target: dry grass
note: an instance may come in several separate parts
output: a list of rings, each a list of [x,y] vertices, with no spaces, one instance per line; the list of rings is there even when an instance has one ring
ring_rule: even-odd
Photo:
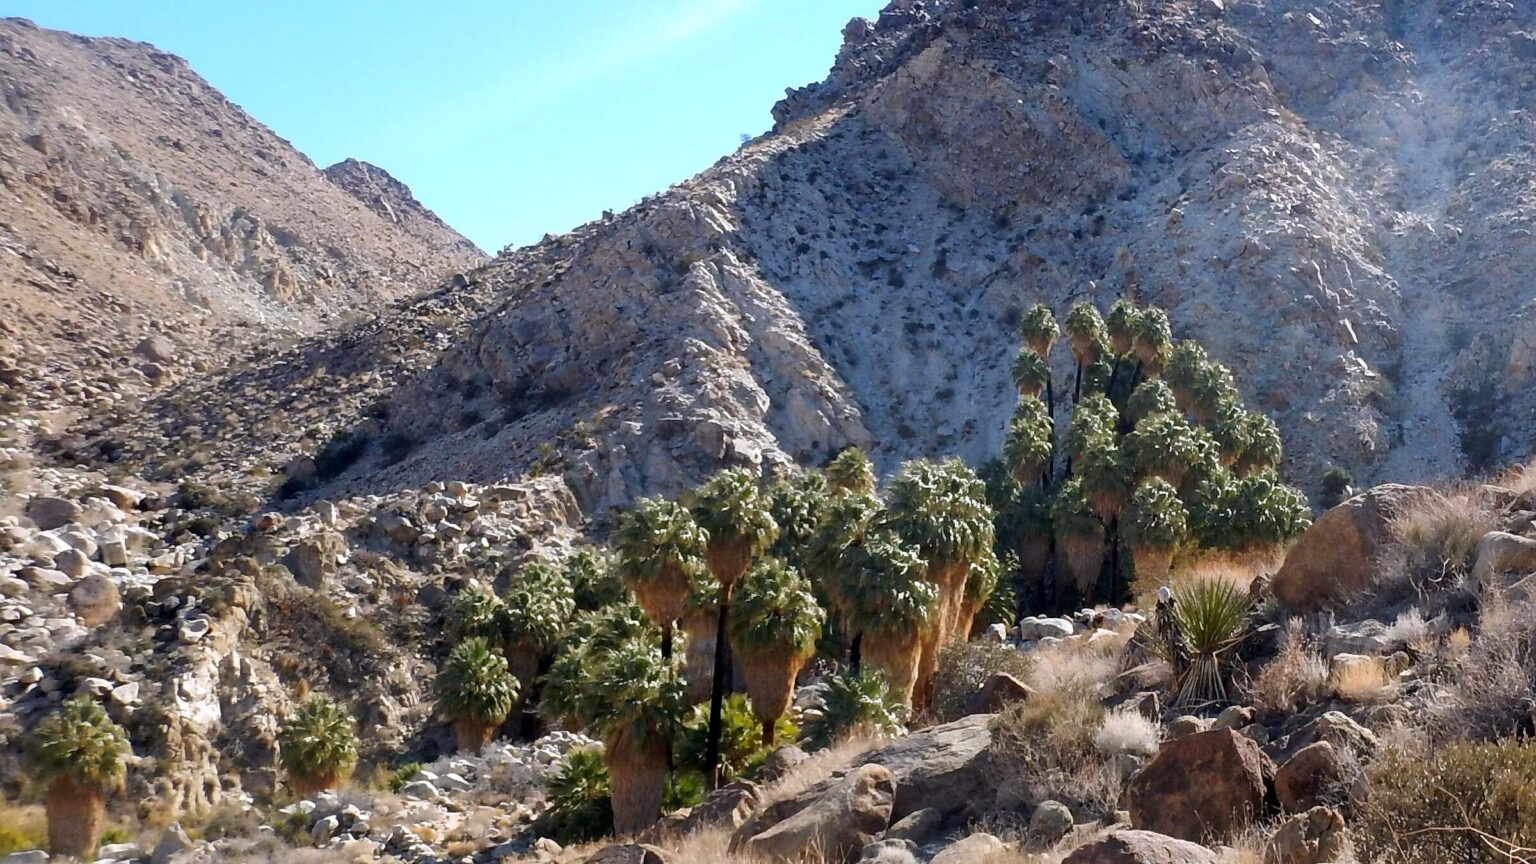
[[[1414,601],[1422,608],[1430,600],[1455,591],[1467,590],[1477,542],[1488,532],[1498,527],[1498,514],[1474,491],[1453,489],[1436,496],[1422,498],[1395,518],[1389,526],[1389,543],[1378,559],[1381,577],[1369,601],[1378,608]]]
[[[995,721],[992,749],[999,770],[997,776],[999,819],[1009,813],[1023,823],[1042,800],[1060,801],[1082,814],[1098,818],[1113,814],[1125,785],[1113,758],[1102,753],[1095,742],[1105,714],[1098,701],[1082,690],[1040,691],[1035,696],[1004,711]]]
[[[1391,671],[1381,659],[1372,657],[1367,662],[1336,666],[1328,678],[1329,686],[1337,698],[1353,704],[1379,704],[1387,700],[1388,689],[1393,679]]]
[[[1525,494],[1536,490],[1536,459],[1524,464],[1510,467],[1495,479],[1491,484],[1501,488],[1508,489],[1518,494]]]
[[[1132,709],[1120,709],[1105,714],[1094,739],[1094,743],[1098,750],[1105,755],[1132,754],[1147,756],[1155,755],[1158,749],[1161,735],[1161,726]]]
[[[1228,552],[1206,551],[1187,559],[1176,561],[1167,583],[1170,589],[1200,581],[1218,580],[1227,582],[1244,591],[1248,590],[1254,581],[1261,577],[1275,573],[1284,561],[1285,548],[1275,548],[1240,554]],[[1157,585],[1137,587],[1146,591],[1146,596],[1137,595],[1139,605],[1147,609],[1154,607]]]
[[[1278,654],[1245,686],[1249,701],[1267,717],[1299,712],[1327,697],[1329,670],[1326,662],[1319,652],[1309,644],[1299,620],[1293,620],[1287,623],[1285,636]]]
[[[1064,693],[1076,693],[1084,695],[1102,695],[1103,688],[1121,672],[1125,642],[1121,640],[1103,640],[1091,646],[1081,640],[1074,640],[1034,650],[1029,655],[1032,665],[1026,682],[1037,692],[1049,694]]]
[[[1479,634],[1446,665],[1442,696],[1431,706],[1430,727],[1442,741],[1460,738],[1487,740],[1510,735],[1531,733],[1536,702],[1536,603],[1524,602],[1510,605],[1494,594],[1485,601]],[[1459,643],[1455,633],[1447,640],[1448,646]]]

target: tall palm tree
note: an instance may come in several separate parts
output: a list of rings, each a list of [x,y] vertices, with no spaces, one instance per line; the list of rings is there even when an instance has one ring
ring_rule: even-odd
[[[1135,475],[1140,478],[1157,477],[1176,487],[1182,484],[1186,475],[1203,456],[1199,436],[1180,415],[1169,411],[1144,416],[1124,439],[1124,449]]]
[[[1231,374],[1225,366],[1215,362],[1208,362],[1198,369],[1191,384],[1191,399],[1190,410],[1197,422],[1204,424],[1210,424],[1223,404],[1240,402],[1241,398]]]
[[[777,538],[769,551],[771,555],[784,560],[797,568],[805,567],[804,554],[821,526],[831,502],[831,492],[826,476],[820,472],[810,471],[791,478],[778,481],[767,491],[770,502],[770,513],[779,529]]]
[[[660,629],[662,654],[671,657],[674,621],[681,615],[688,594],[690,573],[702,566],[708,536],[686,507],[678,503],[657,498],[641,498],[623,516],[615,535],[620,577],[651,621]]]
[[[1140,383],[1133,391],[1128,401],[1125,413],[1126,417],[1133,425],[1149,415],[1162,413],[1175,413],[1180,410],[1176,399],[1170,386],[1163,379],[1150,379]]]
[[[998,591],[1003,565],[993,550],[989,549],[972,564],[960,605],[959,623],[956,630],[955,641],[968,641],[975,632],[977,616]]]
[[[1042,304],[1036,304],[1022,316],[1020,334],[1024,344],[1042,358],[1048,357],[1051,349],[1060,333],[1058,326],[1049,308]]]
[[[1193,407],[1195,383],[1200,376],[1203,369],[1209,362],[1206,351],[1197,341],[1187,339],[1179,342],[1175,345],[1164,368],[1162,377],[1169,385],[1176,399],[1179,409],[1183,411],[1191,411]]]
[[[478,752],[493,739],[496,731],[510,714],[519,697],[519,680],[510,672],[507,660],[487,639],[476,637],[459,642],[451,651],[444,666],[442,684],[442,704],[453,723],[457,749]],[[532,687],[531,679],[526,686]]]
[[[1135,579],[1144,587],[1161,582],[1167,575],[1175,552],[1188,536],[1187,512],[1174,487],[1160,478],[1153,478],[1138,486],[1123,515],[1122,533],[1131,552]]]
[[[844,650],[859,648],[856,623],[849,620],[847,610],[839,601],[837,587],[850,569],[857,565],[856,556],[861,549],[868,530],[881,512],[881,503],[871,495],[843,494],[833,498],[823,521],[804,552],[806,571],[819,602],[828,612],[828,626],[823,629],[835,634],[830,653],[840,657]],[[852,650],[853,665],[858,665],[858,651]]]
[[[1075,363],[1075,374],[1073,399],[1076,403],[1081,397],[1085,370],[1100,359],[1108,348],[1104,322],[1096,308],[1088,302],[1079,302],[1072,306],[1064,321],[1064,328]]]
[[[1132,327],[1132,352],[1136,357],[1141,375],[1147,377],[1156,377],[1160,375],[1173,347],[1171,324],[1165,311],[1157,307],[1148,307],[1140,312]]]
[[[753,559],[767,551],[779,533],[771,513],[769,498],[761,492],[757,476],[747,469],[727,469],[716,474],[693,493],[693,512],[706,536],[705,561],[719,585],[714,678],[711,694],[709,738],[706,753],[706,766],[711,788],[718,785],[720,726],[727,671],[730,667],[725,629],[734,585],[750,566]]]
[[[626,603],[595,612],[583,613],[565,638],[546,678],[543,709],[577,724],[604,742],[603,758],[609,772],[615,833],[628,836],[649,826],[660,816],[667,774],[670,744],[683,712],[682,686],[672,663],[657,650],[658,634],[638,608]]]
[[[742,579],[737,602],[732,607],[729,628],[733,648],[742,659],[748,692],[754,713],[762,723],[763,746],[773,746],[777,721],[790,707],[799,670],[813,654],[826,616],[817,602],[805,577],[778,559],[769,559],[754,566]]]
[[[1217,446],[1220,462],[1224,467],[1232,468],[1253,443],[1254,426],[1250,422],[1248,412],[1237,401],[1229,401],[1218,405],[1211,421],[1206,427]]]
[[[500,643],[502,633],[504,608],[502,601],[489,589],[472,581],[456,597],[447,624],[448,637],[455,642],[469,638],[484,638]]]
[[[1052,421],[1047,409],[1038,399],[1026,398],[1019,402],[1005,437],[1003,459],[1011,475],[1019,484],[1038,483],[1049,469],[1054,452]]]
[[[283,724],[279,739],[281,758],[294,794],[302,796],[336,787],[349,775],[356,761],[357,739],[353,718],[326,696],[317,694],[307,698]]]
[[[520,692],[524,698],[531,695],[541,661],[552,648],[575,612],[574,594],[569,580],[553,566],[540,560],[527,564],[511,575],[508,586],[502,595],[501,637],[510,672],[520,684]]]
[[[927,576],[929,564],[895,532],[877,528],[866,535],[861,544],[845,556],[844,567],[833,587],[836,603],[848,622],[859,633],[861,668],[872,667],[883,673],[892,693],[911,706],[927,633],[937,626],[939,589]]]
[[[1106,330],[1114,357],[1119,358],[1132,352],[1138,323],[1141,313],[1129,300],[1121,299],[1113,303],[1105,318]]]
[[[865,495],[873,495],[876,485],[876,479],[872,463],[859,447],[848,446],[826,466],[826,475],[830,490],[835,493],[849,493]]]
[[[34,727],[24,741],[38,780],[49,784],[44,803],[47,819],[49,851],[55,856],[92,860],[100,838],[107,794],[121,785],[131,752],[124,729],[112,722],[100,705],[82,694],[69,700]]]
[[[1074,464],[1080,464],[1091,447],[1100,442],[1115,440],[1120,414],[1108,397],[1100,393],[1090,393],[1082,398],[1073,413],[1065,439],[1065,446],[1068,456]]]
[[[1107,525],[1117,518],[1131,492],[1131,470],[1124,455],[1111,435],[1093,439],[1084,451],[1078,476],[1081,480],[1082,490],[1096,516]]]
[[[1018,567],[1018,589],[1023,608],[1043,608],[1046,604],[1046,578],[1052,548],[1050,515],[1051,493],[1046,487],[1030,484],[1014,484],[1003,501],[998,505],[997,534],[1008,539]]]
[[[917,549],[927,565],[926,578],[938,588],[937,615],[924,640],[916,692],[919,705],[926,704],[927,683],[936,663],[938,651],[955,638],[966,635],[959,632],[963,595],[971,564],[993,548],[994,536],[993,513],[986,500],[985,484],[972,470],[955,458],[941,461],[917,460],[905,462],[890,484],[891,505],[885,522],[906,544]]]
[[[1030,400],[1040,399],[1047,388],[1050,381],[1049,366],[1044,357],[1027,346],[1020,349],[1010,368],[1010,376],[1021,399]]]
[[[1255,413],[1248,413],[1245,419],[1247,444],[1235,466],[1239,473],[1249,475],[1278,469],[1283,456],[1282,440],[1276,425],[1269,417]]]
[[[604,549],[592,547],[584,547],[574,551],[561,564],[561,572],[571,587],[573,600],[577,609],[585,611],[602,608],[622,601],[626,597],[624,583],[619,577],[617,566],[611,553]]]
[[[1060,570],[1082,600],[1091,600],[1103,563],[1105,547],[1105,529],[1092,507],[1084,490],[1082,477],[1074,477],[1062,484],[1053,500],[1050,516],[1061,566]]]

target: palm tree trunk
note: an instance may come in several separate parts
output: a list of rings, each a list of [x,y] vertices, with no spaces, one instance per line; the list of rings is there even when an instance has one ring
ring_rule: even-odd
[[[682,627],[687,636],[683,666],[683,672],[686,688],[686,697],[692,706],[702,703],[711,697],[716,648],[715,632],[717,625],[716,616],[705,613],[690,612],[682,620]]]
[[[477,720],[468,718],[457,718],[453,724],[457,750],[478,753],[493,739],[498,726]]]
[[[1075,362],[1075,371],[1073,397],[1073,405],[1079,404],[1081,398],[1082,380],[1083,367],[1081,361]]]
[[[849,658],[849,666],[851,672],[856,673],[860,670],[862,659],[863,631],[855,633],[850,643]]]
[[[311,775],[289,775],[288,784],[294,795],[300,798],[304,798],[320,792],[337,788],[344,778],[344,773],[336,769],[328,769]]]
[[[94,860],[103,822],[105,795],[101,787],[82,784],[67,775],[56,778],[51,784],[44,800],[47,822],[49,851],[55,858],[74,858],[84,861]]]
[[[883,672],[886,676],[890,692],[898,697],[905,704],[911,707],[918,676],[918,668],[922,650],[922,642],[910,635],[894,636],[872,633],[864,633],[863,657],[869,665]]]
[[[719,594],[713,679],[712,683],[704,768],[709,790],[719,788],[720,774],[719,768],[722,727],[723,702],[726,676],[730,666],[729,646],[726,631],[733,582],[723,582]]]
[[[620,837],[634,834],[654,824],[661,815],[667,769],[665,753],[644,746],[631,735],[621,733],[605,744],[604,757],[609,773],[615,835]]]
[[[670,662],[673,655],[674,628],[670,621],[661,628],[662,633],[660,650],[664,663],[670,666]]]
[[[1085,601],[1092,596],[1104,561],[1104,541],[1102,536],[1065,535],[1057,538],[1060,562],[1077,593],[1079,601]]]

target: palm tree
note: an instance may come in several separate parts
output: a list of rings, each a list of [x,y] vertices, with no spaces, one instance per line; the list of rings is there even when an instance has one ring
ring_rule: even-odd
[[[1048,357],[1051,349],[1060,332],[1054,317],[1048,307],[1042,304],[1037,304],[1024,314],[1020,327],[1020,332],[1023,343],[1031,350],[1041,357]]]
[[[1195,383],[1200,376],[1202,370],[1209,362],[1206,351],[1197,341],[1186,339],[1177,343],[1172,350],[1163,371],[1162,379],[1167,382],[1175,397],[1180,410],[1189,411],[1193,409]]]
[[[682,689],[674,665],[658,651],[658,634],[635,605],[621,604],[599,612],[583,613],[572,627],[546,677],[543,709],[580,725],[604,742],[603,758],[609,773],[615,833],[622,835],[632,834],[654,823],[660,814],[667,774],[670,744],[683,711]]]
[[[923,644],[917,692],[920,704],[925,704],[927,683],[936,662],[938,651],[954,638],[965,635],[959,632],[963,595],[971,564],[992,549],[994,538],[993,513],[986,500],[985,485],[976,473],[955,458],[941,461],[913,460],[904,464],[890,485],[891,505],[886,522],[908,545],[916,548],[927,565],[926,578],[938,588],[938,612]]]
[[[709,700],[712,691],[719,612],[717,584],[704,568],[698,568],[690,578],[688,594],[678,623],[684,634],[685,647],[682,672],[685,684],[685,693],[688,704],[695,705]]]
[[[1065,441],[1068,456],[1074,464],[1081,463],[1088,449],[1099,442],[1114,440],[1119,416],[1118,411],[1108,397],[1100,393],[1090,393],[1082,398],[1076,407],[1069,425]]]
[[[747,469],[727,469],[716,474],[694,492],[693,501],[695,517],[706,535],[705,559],[710,571],[719,584],[714,677],[711,695],[709,748],[706,754],[707,772],[711,788],[718,786],[718,769],[720,722],[729,660],[725,630],[734,584],[746,571],[755,557],[766,552],[776,539],[779,530],[770,512],[770,501],[760,490],[757,477]]]
[[[47,819],[49,852],[55,856],[92,860],[101,835],[107,793],[121,786],[131,752],[124,729],[112,722],[100,705],[82,694],[68,700],[31,730],[25,742],[37,779],[49,785],[44,802]]]
[[[1232,468],[1253,443],[1254,426],[1249,422],[1249,414],[1240,403],[1233,401],[1220,404],[1207,428],[1217,446],[1220,463],[1225,467]]]
[[[1018,392],[1021,399],[1031,400],[1040,399],[1050,383],[1049,367],[1044,357],[1028,347],[1021,347],[1010,368],[1010,376]]]
[[[830,504],[831,493],[826,476],[819,472],[811,471],[776,483],[769,489],[770,513],[779,530],[777,538],[770,549],[770,555],[783,559],[797,568],[803,568],[805,551],[820,528]]]
[[[1129,300],[1121,299],[1113,303],[1105,318],[1106,330],[1114,357],[1118,359],[1130,353],[1133,349],[1136,331],[1141,312]]]
[[[953,641],[967,641],[975,634],[977,616],[998,591],[1003,564],[993,550],[989,549],[972,564],[960,605],[959,623]]]
[[[830,677],[822,691],[816,715],[805,727],[805,745],[813,751],[827,748],[840,741],[856,737],[885,737],[900,734],[904,728],[909,705],[889,685],[884,674],[877,670],[862,669]]]
[[[823,521],[804,552],[805,570],[819,603],[829,612],[828,625],[823,632],[835,634],[830,653],[840,657],[844,649],[856,647],[857,623],[848,620],[847,611],[839,604],[838,585],[845,581],[846,574],[857,564],[856,555],[861,549],[868,529],[881,511],[881,503],[871,495],[843,494],[833,498]],[[857,666],[857,651],[853,660]],[[845,639],[854,644],[844,644]]]
[[[598,609],[620,602],[625,598],[625,587],[612,556],[606,549],[587,547],[576,550],[562,562],[561,570],[571,589],[576,609],[584,611]]]
[[[1078,476],[1081,480],[1081,487],[1093,511],[1101,521],[1107,525],[1115,520],[1131,492],[1131,472],[1125,457],[1110,435],[1094,439],[1084,451]]]
[[[901,537],[890,530],[875,530],[848,556],[847,565],[835,587],[836,603],[859,635],[861,667],[869,666],[882,671],[892,691],[907,705],[911,705],[927,636],[938,624],[939,588],[925,576],[930,568],[916,550],[906,545]]]
[[[1075,374],[1073,400],[1077,402],[1081,397],[1085,370],[1100,359],[1108,349],[1105,325],[1096,308],[1087,302],[1079,302],[1072,306],[1064,322],[1064,328],[1075,363]]]
[[[688,594],[690,573],[702,565],[707,535],[695,521],[688,509],[678,503],[656,498],[643,498],[636,501],[622,519],[615,534],[615,542],[619,556],[619,576],[654,625],[659,628],[663,655],[671,657],[673,624],[681,614]]]
[[[1129,397],[1125,413],[1127,419],[1134,424],[1151,415],[1162,413],[1176,413],[1179,409],[1176,399],[1169,385],[1163,379],[1149,379],[1138,384]]]
[[[1103,562],[1105,543],[1105,529],[1093,509],[1083,488],[1082,478],[1074,477],[1062,484],[1053,500],[1050,515],[1063,574],[1075,589],[1078,596],[1086,600],[1092,597]]]
[[[1190,410],[1198,423],[1207,424],[1213,420],[1221,406],[1228,403],[1240,402],[1241,398],[1229,370],[1219,363],[1209,362],[1199,368],[1191,384],[1191,397]]]
[[[1026,398],[1019,402],[1005,437],[1003,457],[1011,475],[1018,483],[1032,483],[1040,481],[1050,465],[1054,452],[1052,421],[1047,409],[1038,399]]]
[[[1150,307],[1140,312],[1133,325],[1132,351],[1136,356],[1141,374],[1147,377],[1157,377],[1168,359],[1173,346],[1170,321],[1165,311],[1157,307]]]
[[[1283,456],[1282,440],[1276,425],[1269,417],[1254,413],[1248,413],[1245,419],[1247,444],[1236,464],[1236,469],[1239,473],[1247,475],[1278,469]]]
[[[569,580],[551,565],[540,560],[527,564],[511,576],[508,587],[502,594],[501,638],[510,671],[520,684],[520,692],[525,697],[532,692],[541,660],[554,645],[575,612],[574,594]]]
[[[296,795],[304,796],[320,791],[334,788],[349,775],[356,761],[357,739],[353,718],[326,696],[317,694],[307,698],[283,724],[279,739],[281,756],[290,786]]]
[[[1006,538],[1017,563],[1020,590],[1025,594],[1022,608],[1043,607],[1047,599],[1045,595],[1046,577],[1051,551],[1050,491],[1043,487],[1030,484],[1014,484],[998,508],[996,531],[1000,538]]]
[[[1160,478],[1152,478],[1137,488],[1122,517],[1122,534],[1131,551],[1135,578],[1144,586],[1159,582],[1167,575],[1174,553],[1188,535],[1187,513],[1173,486]]]
[[[775,724],[789,708],[800,669],[813,654],[825,619],[825,614],[812,594],[809,582],[798,572],[777,558],[758,563],[742,578],[738,602],[732,607],[729,628],[732,645],[741,658],[753,711],[762,723],[763,746],[774,745]]]
[[[827,465],[826,472],[829,488],[835,493],[847,493],[870,495],[875,492],[876,478],[872,464],[862,450],[855,446],[849,446]]]
[[[443,706],[453,723],[457,749],[477,752],[493,739],[496,731],[512,711],[520,692],[519,679],[511,673],[507,660],[484,638],[474,637],[458,643],[450,653],[444,667],[442,685]],[[530,679],[525,686],[533,685]]]
[[[1201,460],[1202,452],[1199,436],[1180,415],[1169,411],[1144,416],[1124,439],[1124,449],[1135,475],[1140,478],[1157,477],[1176,487],[1181,485],[1187,472]]]
[[[503,603],[491,590],[472,582],[461,591],[454,602],[447,626],[449,637],[455,641],[478,637],[500,642],[502,629]]]

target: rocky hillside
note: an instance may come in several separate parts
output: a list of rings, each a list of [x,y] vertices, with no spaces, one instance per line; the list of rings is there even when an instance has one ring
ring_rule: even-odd
[[[323,173],[288,143],[224,98],[176,56],[127,40],[86,38],[38,28],[23,19],[0,20],[0,250],[0,362],[9,370],[7,400],[62,404],[75,409],[115,401],[146,380],[160,384],[198,360],[213,364],[260,338],[335,325],[483,260],[482,252],[415,202],[408,190],[378,169],[349,161]],[[133,350],[150,335],[158,344]]]
[[[488,483],[533,472],[559,472],[589,515],[647,492],[673,492],[720,464],[816,463],[850,442],[868,446],[886,469],[901,457],[954,451],[976,461],[997,452],[1012,399],[1005,376],[1019,311],[1040,300],[1063,312],[1072,299],[1132,297],[1169,308],[1176,330],[1197,337],[1233,370],[1249,401],[1277,420],[1291,446],[1285,473],[1313,491],[1329,464],[1371,481],[1480,469],[1529,450],[1532,296],[1533,135],[1526,121],[1536,12],[1522,4],[1461,0],[1422,4],[1232,0],[1111,4],[894,2],[873,22],[853,20],[828,80],[790,93],[774,110],[776,128],[700,175],[621,213],[495,259],[463,284],[376,327],[300,346],[279,361],[170,397],[151,424],[110,445],[149,459],[164,441],[220,437],[209,475],[227,483],[340,443],[348,460],[329,460],[320,492],[382,491],[450,476]]]

